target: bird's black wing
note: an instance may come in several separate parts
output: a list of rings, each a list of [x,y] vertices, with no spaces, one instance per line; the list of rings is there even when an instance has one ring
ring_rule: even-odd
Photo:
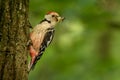
[[[39,51],[40,51],[39,54],[39,56],[41,56],[45,50],[47,48],[45,47],[49,47],[48,46],[52,41],[54,36],[54,32],[55,32],[54,28],[48,28],[47,33],[46,33],[42,43]],[[36,58],[39,59],[40,59],[40,57]]]

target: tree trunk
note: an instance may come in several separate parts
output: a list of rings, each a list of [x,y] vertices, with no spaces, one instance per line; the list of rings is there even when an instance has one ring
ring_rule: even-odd
[[[99,37],[99,42],[98,40],[99,46],[98,44],[99,57],[100,61],[98,62],[96,63],[98,63],[97,66],[99,66],[98,69],[100,72],[99,74],[101,78],[101,80],[112,79],[110,78],[112,77],[108,76],[111,71],[110,69],[114,67],[112,66],[115,65],[113,58],[111,54],[115,54],[113,53],[112,52],[112,48],[111,44],[113,39],[112,39],[114,35],[113,32],[114,34],[115,29],[120,29],[120,25],[119,22],[120,24],[119,20],[118,20],[114,17],[118,16],[119,6],[117,1],[119,0],[98,0],[98,1],[100,5],[98,6],[101,6],[102,10],[103,10],[110,16],[109,19],[106,19],[106,25],[107,25],[105,29],[103,31]]]
[[[104,62],[105,62],[105,65],[108,60],[109,62],[110,56],[110,50],[111,36],[112,32],[111,28],[108,28],[108,29],[102,32],[99,38],[99,44],[98,48],[100,55],[99,55],[101,60]]]
[[[98,49],[100,53],[100,57],[103,61],[103,62],[107,61],[106,62],[110,59],[110,50],[111,46],[110,48],[111,40],[114,29],[119,29],[120,27],[119,22],[120,24],[120,22],[117,21],[112,18],[115,17],[117,13],[119,5],[118,2],[118,0],[101,0],[99,1],[98,2],[102,9],[103,9],[108,13],[112,15],[110,19],[109,18],[107,22],[106,20],[107,28],[106,30],[105,28],[105,30],[101,35],[99,39],[99,49]]]
[[[29,0],[0,0],[0,80],[28,80],[28,76],[27,67],[28,63],[27,62],[27,55],[28,53],[26,45],[28,38],[27,38],[29,30],[28,19],[28,7]]]

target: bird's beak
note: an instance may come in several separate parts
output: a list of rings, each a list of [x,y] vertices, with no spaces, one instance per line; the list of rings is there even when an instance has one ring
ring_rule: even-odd
[[[62,16],[61,21],[64,21],[65,17],[63,17]]]
[[[60,22],[62,21],[66,18],[64,17],[60,17],[59,15],[58,20]]]

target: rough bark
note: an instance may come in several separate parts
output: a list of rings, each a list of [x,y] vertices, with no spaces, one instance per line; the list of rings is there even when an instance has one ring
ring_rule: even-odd
[[[29,31],[28,24],[28,4],[29,0],[0,0],[0,80],[28,80],[27,63],[27,55],[28,53],[26,45],[27,41],[27,35]]]

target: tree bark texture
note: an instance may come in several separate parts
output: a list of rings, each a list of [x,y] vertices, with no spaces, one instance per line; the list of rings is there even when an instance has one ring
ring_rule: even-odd
[[[0,80],[28,80],[27,63],[27,55],[28,53],[26,45],[28,38],[27,38],[29,30],[28,23],[28,7],[29,0],[0,0]]]

